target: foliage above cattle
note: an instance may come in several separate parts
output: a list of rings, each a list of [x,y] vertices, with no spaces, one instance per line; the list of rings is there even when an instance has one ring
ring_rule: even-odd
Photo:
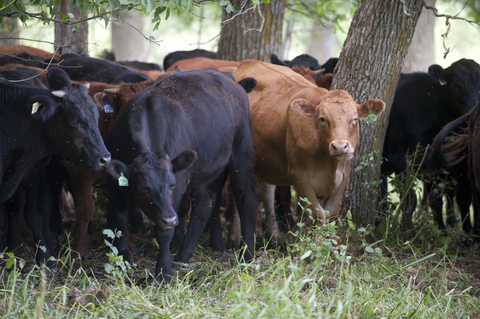
[[[78,23],[94,19],[103,20],[106,27],[111,16],[120,12],[134,9],[142,12],[146,15],[152,15],[152,21],[155,31],[160,24],[162,17],[166,20],[172,13],[176,13],[179,17],[182,13],[190,13],[192,7],[201,5],[202,1],[184,0],[162,0],[158,1],[150,0],[134,0],[130,1],[110,0],[89,0],[85,1],[71,0],[66,0],[69,8],[77,7],[85,14],[79,18],[75,18],[72,13],[62,14],[59,9],[60,1],[44,0],[33,0],[30,5],[23,1],[16,0],[12,1],[4,0],[0,0],[0,24],[5,16],[20,20],[24,25],[29,20],[35,19],[40,20],[47,24],[51,22],[57,22],[62,24],[71,25],[78,29]],[[222,0],[217,3],[228,12],[233,12],[234,8],[229,0]],[[269,0],[251,0],[252,10],[260,3],[269,3]]]

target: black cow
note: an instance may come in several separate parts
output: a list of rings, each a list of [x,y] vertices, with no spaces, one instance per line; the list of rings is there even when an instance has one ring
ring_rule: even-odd
[[[444,125],[466,113],[474,106],[479,97],[480,81],[480,67],[474,60],[461,59],[445,69],[438,65],[429,66],[428,73],[421,73],[403,74],[398,83],[389,119],[389,125],[386,134],[382,156],[385,160],[380,168],[383,181],[382,192],[383,198],[386,193],[386,177],[392,173],[399,174],[406,170],[406,155],[415,153],[417,146],[421,149],[432,143],[434,138]],[[442,199],[433,199],[430,203],[434,211],[434,217],[439,228],[444,230],[445,226],[442,217]],[[449,214],[448,223],[453,226],[456,222],[453,214]],[[431,186],[428,182],[425,190],[430,192]]]
[[[13,195],[26,171],[35,163],[53,153],[57,153],[69,160],[77,163],[81,162],[94,169],[100,169],[110,161],[110,154],[105,147],[98,129],[98,111],[94,103],[88,95],[87,86],[80,84],[72,84],[66,73],[60,69],[53,69],[48,72],[47,77],[52,90],[13,84],[4,80],[0,80],[0,129],[2,133],[0,137],[0,203],[5,202]],[[32,229],[35,242],[47,247],[46,251],[39,249],[37,253],[37,261],[41,262],[55,254],[49,249],[48,240],[44,240],[43,224],[39,222],[38,218],[26,216],[28,226]],[[35,215],[35,209],[28,210]]]
[[[442,169],[448,169],[453,172],[456,177],[462,179],[457,181],[458,186],[455,190],[455,195],[462,214],[462,227],[465,233],[476,235],[476,236],[465,241],[466,245],[480,242],[479,233],[480,211],[479,207],[480,193],[480,187],[476,184],[479,178],[480,160],[476,147],[478,143],[475,138],[480,128],[480,124],[479,103],[474,108],[464,115],[449,123],[438,133],[433,142],[431,148],[425,161],[427,166],[428,170],[440,171]],[[474,226],[471,225],[469,210],[472,194],[474,195]],[[459,130],[461,134],[456,134],[453,142],[444,143],[448,135]]]
[[[170,280],[171,270],[169,246],[178,222],[192,207],[189,227],[175,260],[186,264],[194,252],[199,236],[208,220],[216,201],[220,196],[226,178],[230,173],[235,199],[242,222],[242,237],[247,246],[244,257],[247,261],[253,259],[254,245],[256,194],[254,175],[255,152],[250,127],[248,98],[244,89],[235,83],[232,75],[213,69],[203,69],[176,73],[157,82],[151,87],[131,98],[121,111],[108,136],[107,146],[112,152],[113,157],[127,164],[128,168],[120,162],[113,161],[107,169],[114,178],[108,178],[107,183],[109,199],[109,221],[112,229],[124,229],[127,222],[129,203],[135,203],[154,223],[155,236],[160,246],[160,250],[155,273],[158,279]],[[125,240],[122,236],[114,243],[125,259],[129,261],[129,252]],[[129,187],[120,187],[117,180],[121,172],[129,179]],[[250,84],[256,80],[250,78],[241,83]]]
[[[104,60],[89,57],[84,55],[80,55],[69,53],[62,55],[60,59],[61,62],[60,66],[65,70],[72,80],[79,81],[93,81],[114,84],[119,84],[120,82],[129,83],[135,83],[147,80],[153,81],[149,76],[129,69],[120,65]]]
[[[55,63],[59,62],[55,60],[45,59],[39,56],[32,55],[28,53],[24,52],[19,52],[15,54],[0,54],[0,67],[9,64],[20,64],[44,69],[51,63]]]
[[[325,69],[325,71],[321,74],[316,77],[315,80],[319,80],[322,76],[329,73],[333,73],[333,72],[338,61],[338,58],[331,58],[324,63],[323,65],[319,65],[318,60],[311,56],[307,54],[303,54],[296,57],[290,61],[283,61],[276,56],[275,54],[271,54],[271,63],[279,65],[286,66],[290,68],[295,67],[308,67],[312,70],[318,70]]]
[[[189,59],[197,57],[204,57],[212,59],[217,59],[217,53],[201,49],[194,49],[196,50],[186,51],[178,51],[172,52],[168,54],[165,57],[163,63],[164,70],[168,70],[175,62],[182,60]]]
[[[150,63],[137,61],[117,61],[115,62],[123,66],[128,67],[134,68],[138,70],[147,71],[163,71],[162,67],[158,64],[154,63]]]

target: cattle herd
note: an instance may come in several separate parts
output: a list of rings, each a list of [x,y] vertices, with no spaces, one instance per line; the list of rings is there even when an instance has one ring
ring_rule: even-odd
[[[228,184],[240,220],[236,245],[243,247],[242,260],[248,262],[254,259],[255,234],[259,224],[258,201],[262,198],[268,223],[268,235],[277,238],[279,233],[274,210],[275,187],[289,191],[292,184],[298,195],[310,200],[314,219],[338,218],[342,198],[350,173],[350,164],[358,142],[360,121],[370,114],[381,115],[386,105],[381,100],[371,99],[357,104],[345,90],[329,91],[337,59],[332,58],[322,65],[309,55],[302,55],[290,61],[283,61],[273,54],[271,64],[249,59],[241,62],[217,60],[216,53],[202,50],[172,52],[165,57],[163,68],[153,63],[102,60],[79,54],[68,53],[61,56],[26,46],[0,47],[0,231],[7,229],[6,242],[0,241],[0,250],[14,250],[22,243],[25,223],[35,243],[44,249],[37,249],[36,262],[56,266],[49,258],[56,255],[50,231],[62,231],[61,201],[66,188],[73,196],[77,226],[74,248],[82,258],[89,258],[88,225],[93,215],[92,185],[104,187],[108,198],[107,220],[111,229],[123,231],[124,235],[113,242],[126,261],[135,247],[129,239],[128,223],[134,230],[143,219],[141,212],[154,224],[154,236],[160,246],[155,274],[158,280],[169,280],[172,273],[170,250],[176,251],[174,261],[188,263],[206,226],[210,229],[211,246],[216,249],[224,249],[219,216],[223,190]],[[462,214],[463,229],[472,234],[472,241],[478,242],[478,213],[471,224],[468,212],[472,201],[477,213],[480,196],[480,156],[475,152],[478,111],[475,107],[479,97],[480,81],[480,66],[472,60],[461,59],[445,69],[433,64],[426,73],[402,74],[396,91],[383,151],[382,175],[386,191],[386,177],[392,173],[399,174],[406,169],[406,156],[435,142],[427,160],[432,171],[447,168],[458,181],[456,188],[446,194],[452,209],[455,195]],[[439,228],[444,229],[441,197],[429,201]],[[445,137],[453,130],[459,131],[455,142],[445,145]],[[447,221],[452,227],[456,223],[454,214],[449,212]]]

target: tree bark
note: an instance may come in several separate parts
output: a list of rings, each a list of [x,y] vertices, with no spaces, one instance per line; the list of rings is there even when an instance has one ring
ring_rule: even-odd
[[[146,40],[141,36],[137,30],[142,31],[143,25],[143,19],[142,14],[133,10],[131,11],[126,11],[121,13],[121,19],[128,23],[114,22],[112,24],[112,50],[115,55],[117,61],[123,61],[127,60],[132,61],[136,60],[141,61],[146,61],[150,52],[149,50],[146,50]]]
[[[88,22],[83,22],[76,25],[63,25],[59,23],[55,23],[55,48],[60,47],[57,53],[62,54],[70,52],[77,53],[88,53]],[[58,10],[64,14],[72,13],[74,15],[74,19],[78,19],[82,17],[82,12],[78,7],[68,8],[67,5],[66,0],[61,0]],[[57,15],[57,19],[62,16]]]
[[[429,66],[435,63],[434,36],[435,17],[432,11],[424,8],[423,9],[417,24],[412,41],[409,47],[407,56],[406,56],[402,70],[402,73],[423,72],[427,72]],[[425,0],[426,5],[434,7],[436,0]]]
[[[235,18],[223,26],[219,42],[218,59],[226,60],[241,61],[247,59],[256,59],[262,61],[269,62],[271,53],[278,53],[281,48],[284,11],[286,0],[273,0],[268,4],[259,4],[255,10],[250,10],[244,14],[235,15],[239,13],[240,9],[243,13],[247,7],[241,8],[242,0],[234,0],[230,2],[235,7],[235,12],[228,14],[223,11],[222,18],[222,22],[232,18],[234,15]],[[248,5],[248,1],[244,2]]]
[[[360,138],[357,146],[356,155],[351,162],[351,175],[344,195],[341,216],[345,216],[347,211],[351,210],[355,222],[360,225],[365,225],[374,223],[377,204],[380,160],[390,112],[396,86],[406,54],[412,38],[423,4],[423,0],[360,0],[356,10],[334,74],[332,89],[345,89],[359,105],[371,98],[382,99],[386,104],[386,108],[377,121],[371,124],[361,123],[360,130]],[[372,154],[373,150],[377,155],[372,161],[368,160],[368,164],[362,164],[362,157],[368,158],[368,153]],[[355,167],[362,165],[362,170],[355,172]]]

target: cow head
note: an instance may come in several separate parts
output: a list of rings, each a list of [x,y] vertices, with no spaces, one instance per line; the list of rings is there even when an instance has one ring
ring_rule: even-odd
[[[454,116],[458,117],[466,112],[475,106],[479,98],[480,82],[480,66],[475,61],[467,59],[462,59],[455,62],[449,67],[444,69],[439,65],[431,65],[428,70],[429,75],[438,83],[442,86],[441,92],[442,96],[441,98],[449,101],[452,107],[452,111],[455,112]]]
[[[105,146],[98,129],[98,111],[92,100],[88,95],[88,86],[81,84],[72,84],[68,76],[63,70],[56,68],[49,71],[48,78],[52,91],[47,95],[41,95],[33,96],[28,99],[28,105],[31,109],[31,116],[45,123],[44,130],[47,146],[54,152],[76,163],[80,162],[95,170],[105,165],[110,159],[110,155]]]
[[[154,222],[156,226],[163,230],[170,229],[178,225],[178,219],[173,204],[174,196],[182,196],[186,189],[174,191],[176,183],[175,174],[187,169],[196,161],[197,155],[195,151],[188,150],[183,152],[172,160],[165,154],[160,153],[146,152],[139,155],[128,168],[121,162],[114,160],[107,167],[107,172],[115,179],[120,178],[122,172],[128,180],[128,186],[138,207]]]
[[[336,90],[322,95],[320,99],[314,100],[302,98],[297,98],[292,101],[290,105],[289,116],[289,129],[298,147],[311,150],[317,152],[325,153],[339,161],[346,161],[352,159],[359,136],[359,120],[364,119],[371,113],[378,115],[382,113],[385,107],[385,103],[379,100],[371,99],[361,105],[356,104],[352,97],[346,91],[340,90]]]

